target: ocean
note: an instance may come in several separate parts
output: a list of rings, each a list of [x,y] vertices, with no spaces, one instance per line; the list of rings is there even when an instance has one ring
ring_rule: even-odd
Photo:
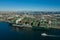
[[[8,22],[0,22],[0,40],[60,40],[60,29],[55,29],[43,30],[28,30],[30,29],[26,30],[20,29],[15,27],[11,27]],[[40,34],[43,34],[44,33],[48,34],[44,36]]]

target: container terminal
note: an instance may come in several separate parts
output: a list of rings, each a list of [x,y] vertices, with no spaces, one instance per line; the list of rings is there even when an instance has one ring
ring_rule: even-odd
[[[28,28],[39,29],[43,29],[56,28],[60,29],[60,12],[41,12],[37,11],[36,13],[36,11],[30,12],[31,11],[27,12],[26,11],[24,12],[1,12],[0,10],[0,21],[2,21],[10,23],[10,27],[11,26],[22,28]]]

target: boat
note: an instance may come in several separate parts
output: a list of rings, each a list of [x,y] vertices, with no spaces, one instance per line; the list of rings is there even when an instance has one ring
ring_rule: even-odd
[[[32,28],[32,26],[28,24],[18,25],[20,24],[13,24],[12,26],[16,27],[25,28]]]

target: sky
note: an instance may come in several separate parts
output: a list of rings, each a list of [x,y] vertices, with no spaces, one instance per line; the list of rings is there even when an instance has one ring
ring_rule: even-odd
[[[60,0],[0,0],[0,11],[60,11]]]

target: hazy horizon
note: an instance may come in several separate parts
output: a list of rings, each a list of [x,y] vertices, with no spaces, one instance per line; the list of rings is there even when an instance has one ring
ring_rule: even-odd
[[[0,11],[60,11],[60,0],[0,0]]]

